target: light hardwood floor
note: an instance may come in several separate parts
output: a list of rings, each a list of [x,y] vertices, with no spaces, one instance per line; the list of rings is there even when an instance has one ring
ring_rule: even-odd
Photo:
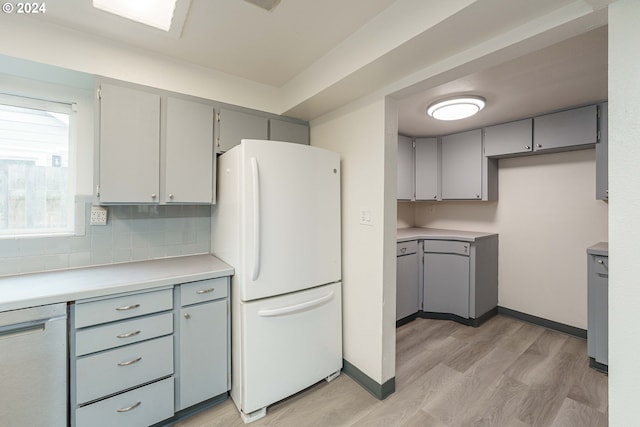
[[[533,426],[600,427],[608,425],[608,380],[606,375],[589,368],[586,341],[508,317],[497,315],[479,328],[467,327],[451,321],[419,319],[397,328],[396,392],[383,401],[375,399],[344,373],[330,383],[322,382],[286,400],[269,407],[265,418],[252,423],[251,427],[272,426],[294,427],[309,426],[378,426],[382,427],[401,426],[495,426],[514,427]],[[243,426],[242,422],[231,399],[175,425],[183,427]]]

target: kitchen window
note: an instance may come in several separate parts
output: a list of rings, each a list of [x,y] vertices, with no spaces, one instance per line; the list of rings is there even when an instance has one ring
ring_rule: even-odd
[[[26,236],[64,234],[72,234],[74,230],[74,192],[73,143],[75,132],[75,105],[17,96],[0,94],[0,237],[9,236]]]

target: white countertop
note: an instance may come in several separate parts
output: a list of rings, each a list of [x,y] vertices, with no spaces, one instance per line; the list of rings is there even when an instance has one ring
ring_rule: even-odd
[[[196,255],[117,264],[71,269],[0,277],[0,312],[41,305],[63,302],[127,292],[233,275],[235,269],[212,255]]]
[[[497,235],[496,233],[476,232],[472,231],[452,230],[412,227],[414,228],[401,228],[397,229],[397,242],[401,242],[413,240],[429,239],[434,240],[454,240],[470,242],[474,242],[477,240]]]
[[[587,248],[587,253],[593,255],[608,256],[608,242],[600,242]]]

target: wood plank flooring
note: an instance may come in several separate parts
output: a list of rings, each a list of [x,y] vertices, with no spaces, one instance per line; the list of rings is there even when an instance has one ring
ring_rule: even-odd
[[[589,368],[586,341],[511,318],[498,315],[476,329],[450,321],[417,319],[397,329],[396,392],[383,401],[376,400],[344,373],[330,383],[322,382],[290,398],[269,407],[265,418],[251,423],[252,427],[273,426],[284,427],[319,426],[398,427],[421,426],[447,427],[460,426],[532,427],[536,426],[567,427],[603,427],[608,425],[608,379],[606,375]],[[230,400],[176,424],[181,427],[243,426],[234,403]]]

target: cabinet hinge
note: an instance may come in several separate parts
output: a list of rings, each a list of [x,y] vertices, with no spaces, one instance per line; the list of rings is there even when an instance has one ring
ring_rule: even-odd
[[[601,131],[598,130],[597,133],[597,141],[600,141],[601,137]]]
[[[600,107],[597,107],[597,118],[599,119],[601,116],[601,112]]]
[[[100,101],[101,97],[101,87],[99,87],[96,92],[97,99],[99,99]]]
[[[415,138],[412,142],[412,146],[415,150],[416,146]]]
[[[216,114],[216,118],[217,122],[220,122],[221,120],[221,116],[219,112],[217,113]]]
[[[96,187],[96,197],[98,197],[99,199],[100,195],[100,187],[98,184]]]

